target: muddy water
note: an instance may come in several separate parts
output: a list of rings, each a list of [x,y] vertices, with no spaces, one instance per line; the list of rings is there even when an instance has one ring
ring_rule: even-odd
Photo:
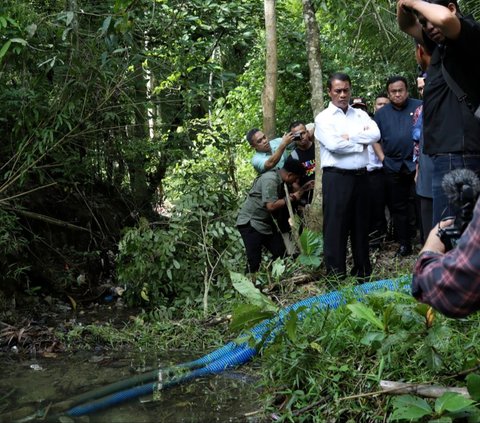
[[[119,353],[98,354],[82,353],[45,358],[23,360],[17,355],[12,354],[0,356],[0,422],[10,422],[14,419],[6,413],[17,411],[16,418],[29,416],[34,410],[45,409],[50,404],[54,404],[82,393],[153,369],[183,362],[202,356],[204,354],[188,355],[176,352],[166,357],[143,357]],[[255,386],[255,378],[250,374],[248,368],[237,371],[195,380],[183,385],[177,386],[100,412],[77,418],[62,417],[53,421],[90,423],[191,422],[199,423],[216,422],[259,422],[260,420],[254,412],[259,409],[259,393]]]

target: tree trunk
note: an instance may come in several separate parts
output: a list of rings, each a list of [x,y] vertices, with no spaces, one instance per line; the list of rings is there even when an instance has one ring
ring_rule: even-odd
[[[322,74],[322,67],[320,47],[320,37],[314,8],[311,0],[302,0],[303,10],[303,15],[306,28],[306,45],[307,55],[310,73],[311,97],[311,106],[314,117],[323,110],[324,106],[323,97]],[[323,223],[322,198],[322,178],[320,154],[320,146],[318,140],[315,140],[315,184],[313,200],[305,215],[307,227],[312,230],[317,232],[321,232]]]
[[[146,158],[142,148],[137,148],[128,161],[128,166],[130,178],[130,185],[134,200],[136,212],[143,216],[148,216],[149,212],[151,196],[148,189],[148,184],[145,166],[146,162]],[[135,92],[134,98],[136,106],[134,110],[134,124],[132,128],[132,134],[130,142],[142,145],[148,137],[147,95],[147,87],[141,62],[134,65],[133,80]]]
[[[276,130],[275,124],[277,85],[277,44],[276,25],[275,0],[264,0],[266,36],[266,74],[264,90],[262,95],[263,115],[263,130],[268,139],[274,138]]]

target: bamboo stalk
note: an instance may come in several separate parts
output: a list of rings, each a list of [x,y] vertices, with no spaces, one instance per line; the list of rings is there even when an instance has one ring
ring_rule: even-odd
[[[293,208],[290,200],[288,187],[286,183],[284,183],[284,187],[285,193],[286,194],[285,199],[287,206],[290,218],[292,222],[292,229],[291,231],[293,235],[294,240],[301,254],[302,253],[303,253],[298,231],[298,226],[296,222],[295,216],[293,212]]]

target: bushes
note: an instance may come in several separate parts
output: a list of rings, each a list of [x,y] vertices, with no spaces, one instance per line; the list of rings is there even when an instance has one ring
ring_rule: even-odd
[[[476,338],[478,327],[478,316],[463,320],[452,320],[431,312],[428,307],[402,293],[368,295],[367,304],[355,302],[344,307],[323,312],[312,312],[302,323],[297,325],[294,340],[286,330],[262,356],[263,383],[268,389],[270,409],[281,413],[281,421],[386,421],[388,416],[392,417],[391,396],[378,395],[380,380],[438,384],[446,386],[457,386],[462,384],[460,375],[465,376],[469,369],[478,368],[477,356],[480,352]],[[411,405],[402,402],[402,414]]]
[[[130,304],[148,304],[152,307],[170,304],[187,305],[193,301],[201,303],[200,293],[204,292],[204,308],[206,310],[210,286],[225,288],[229,287],[228,266],[238,267],[237,262],[243,259],[243,252],[238,233],[233,225],[237,204],[229,190],[218,189],[216,184],[202,184],[205,180],[219,177],[205,170],[194,178],[184,178],[183,195],[178,198],[167,221],[163,224],[149,224],[144,220],[135,228],[128,229],[119,245],[117,274],[120,283],[125,285],[127,289],[125,296]]]
[[[28,267],[24,258],[25,250],[28,245],[28,241],[22,236],[21,227],[18,223],[17,218],[12,214],[0,209],[0,272],[4,281],[9,280],[17,281],[23,278]],[[17,263],[13,267],[12,263]]]

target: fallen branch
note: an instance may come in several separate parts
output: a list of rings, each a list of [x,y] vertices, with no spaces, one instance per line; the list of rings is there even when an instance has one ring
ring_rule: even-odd
[[[232,319],[232,315],[229,314],[229,315],[217,317],[215,317],[205,322],[204,321],[204,326],[209,327],[214,326],[225,323],[230,323]]]
[[[381,389],[386,393],[393,394],[407,394],[411,393],[420,396],[430,398],[438,398],[447,392],[452,392],[457,393],[465,397],[470,399],[470,396],[466,388],[456,387],[445,387],[437,385],[407,383],[381,380],[380,385]]]
[[[454,392],[459,394],[470,400],[470,396],[466,388],[452,387],[444,387],[436,385],[424,384],[418,384],[398,382],[382,380],[380,383],[381,390],[377,391],[363,393],[340,398],[337,401],[342,401],[375,396],[389,394],[408,394],[410,393],[429,398],[438,398],[447,392]]]
[[[75,225],[53,217],[33,212],[13,207],[3,207],[15,213],[20,214],[26,217],[41,221],[58,226],[74,230],[82,231],[87,232],[93,236],[96,235],[92,231],[86,228]]]
[[[311,282],[318,281],[322,274],[315,273],[313,274],[302,274],[296,275],[286,279],[284,279],[279,283],[271,283],[266,287],[262,289],[262,292],[266,294],[280,289],[280,286],[299,285],[306,284]]]

